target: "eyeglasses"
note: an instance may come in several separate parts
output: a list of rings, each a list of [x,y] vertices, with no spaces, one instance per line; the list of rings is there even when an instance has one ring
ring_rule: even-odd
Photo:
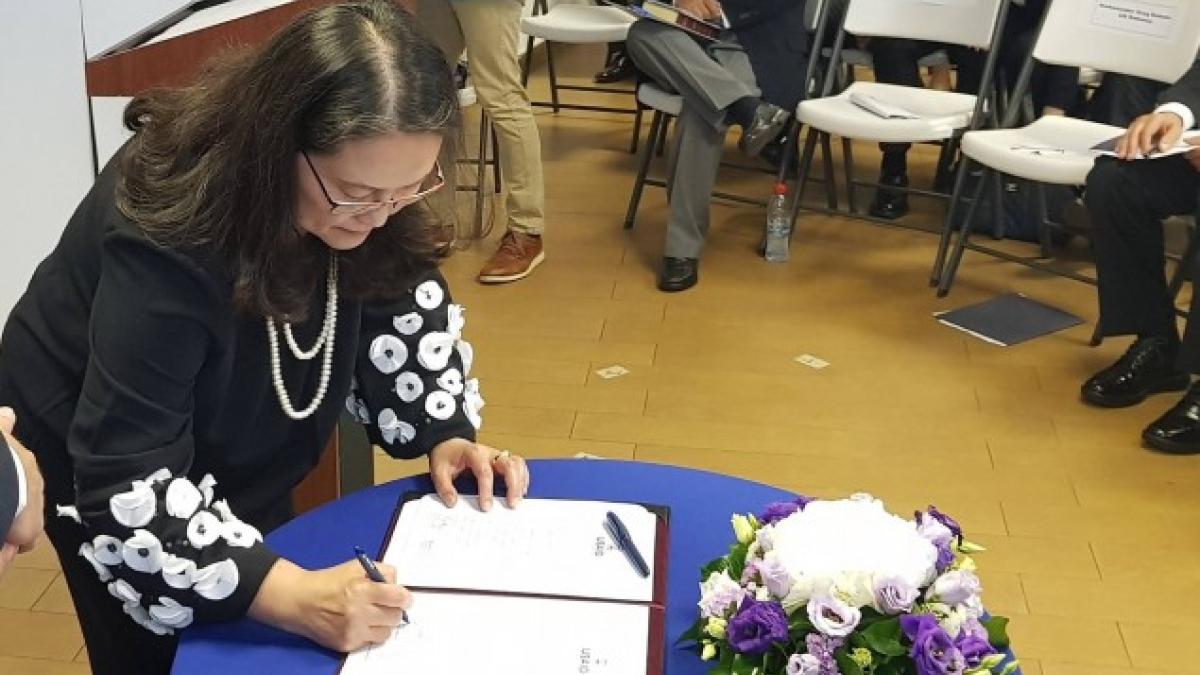
[[[435,162],[434,171],[424,179],[416,192],[393,200],[377,201],[344,201],[334,199],[330,194],[325,184],[306,151],[301,151],[326,200],[329,204],[331,213],[337,215],[361,215],[385,207],[389,213],[395,213],[403,208],[419,201],[442,188],[446,182],[440,162]]]

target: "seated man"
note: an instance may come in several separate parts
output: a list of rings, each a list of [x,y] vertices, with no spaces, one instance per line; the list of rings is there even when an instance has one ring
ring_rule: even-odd
[[[1127,161],[1158,147],[1167,148],[1178,142],[1184,130],[1195,127],[1195,112],[1200,110],[1200,65],[1196,65],[1175,85],[1162,92],[1156,112],[1136,118],[1117,147],[1121,159],[1101,158],[1089,176],[1085,198],[1093,223],[1093,241],[1097,262],[1101,329],[1103,336],[1132,335],[1137,339],[1117,362],[1085,381],[1080,392],[1085,402],[1104,407],[1132,407],[1153,393],[1188,389],[1182,400],[1146,428],[1141,438],[1154,449],[1177,454],[1200,454],[1200,386],[1190,386],[1191,374],[1200,371],[1200,325],[1190,320],[1181,343],[1177,330],[1174,308],[1165,280],[1162,218],[1195,213],[1200,182],[1200,150],[1163,159]],[[1191,316],[1197,316],[1200,292],[1192,296]]]
[[[709,203],[721,160],[726,131],[732,123],[743,128],[739,148],[747,155],[756,156],[783,131],[803,92],[807,53],[802,0],[725,0],[724,7],[715,0],[675,0],[678,8],[731,26],[714,42],[702,42],[677,28],[646,20],[640,20],[630,28],[626,48],[638,69],[668,89],[679,93],[685,99],[676,134],[681,134],[672,190],[666,247],[657,288],[669,292],[686,290],[698,282],[698,260],[709,226]]]
[[[980,91],[987,52],[959,46],[890,38],[872,38],[867,46],[873,57],[876,80],[885,83],[917,87],[922,86],[918,66],[919,59],[943,48],[958,71],[955,91],[976,95]],[[1046,0],[1026,0],[1023,5],[1011,5],[1005,25],[997,67],[999,75],[1010,89],[1014,85],[1026,57],[1032,49],[1046,5]],[[1079,69],[1038,63],[1034,70],[1030,90],[1038,115],[1063,115],[1074,106],[1079,96]],[[880,143],[882,156],[879,184],[896,188],[908,187],[907,155],[910,145],[905,143]],[[878,190],[868,212],[875,217],[890,220],[902,217],[908,213],[907,193],[902,190],[885,187]]]

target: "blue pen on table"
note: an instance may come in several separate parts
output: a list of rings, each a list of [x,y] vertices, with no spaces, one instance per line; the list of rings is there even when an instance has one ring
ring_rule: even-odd
[[[633,541],[628,529],[614,512],[610,511],[607,514],[607,528],[617,545],[625,554],[627,558],[636,571],[644,578],[650,576],[650,570],[648,565]]]
[[[354,548],[355,556],[360,563],[368,577],[371,581],[379,583],[387,583],[387,581],[374,563],[360,547],[356,546]],[[406,610],[402,610],[401,619],[402,617],[402,626],[408,625],[410,621]]]

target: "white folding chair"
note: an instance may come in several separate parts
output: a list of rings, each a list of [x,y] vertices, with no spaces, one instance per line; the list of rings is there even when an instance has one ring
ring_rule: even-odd
[[[552,43],[585,44],[604,44],[624,41],[635,18],[618,7],[574,4],[560,4],[548,9],[546,0],[535,0],[531,16],[521,19],[521,31],[528,36],[522,71],[522,83],[527,87],[532,61],[532,55],[535,37],[544,39],[551,101],[530,101],[533,106],[551,107],[556,114],[562,109],[627,114],[634,115],[634,130],[629,151],[636,154],[641,127],[642,109],[640,105],[628,108],[561,102],[559,92],[563,90],[611,93],[636,94],[634,89],[564,84],[559,83],[555,69]]]
[[[957,0],[951,4],[925,0],[850,0],[834,43],[828,71],[824,79],[822,97],[803,101],[797,107],[797,121],[810,127],[802,157],[791,217],[794,224],[818,135],[836,135],[846,139],[899,143],[954,142],[964,131],[982,126],[985,112],[994,115],[995,105],[984,107],[992,89],[999,44],[1008,8],[1008,0]],[[838,94],[832,95],[836,69],[840,67],[847,33],[862,37],[894,37],[953,44],[988,50],[979,94],[975,95],[869,82],[854,82]],[[914,113],[919,119],[885,119],[863,109],[851,101],[851,96],[867,96]],[[848,203],[854,213],[854,185],[877,185],[854,180],[851,164],[847,160]],[[944,198],[942,193],[908,188],[907,192]]]
[[[998,173],[1035,182],[1041,213],[1045,216],[1043,184],[1083,185],[1099,153],[1091,147],[1122,134],[1122,128],[1075,119],[1047,116],[1015,129],[1023,105],[1012,105],[999,129],[969,131],[963,137],[961,147],[963,154],[931,276],[939,298],[949,293],[965,248],[1088,282],[1095,281],[1072,273],[1051,270],[1040,263],[997,250],[968,243],[971,228],[988,174]],[[1014,101],[1020,102],[1028,91],[1035,62],[1131,75],[1173,84],[1192,66],[1200,49],[1200,4],[1192,0],[1156,0],[1155,10],[1174,19],[1150,24],[1122,20],[1117,13],[1092,0],[1053,0],[1046,14],[1033,50],[1022,69],[1014,93]],[[953,219],[961,199],[967,175],[975,164],[983,168],[984,175],[975,188],[950,259],[945,259],[955,229]]]

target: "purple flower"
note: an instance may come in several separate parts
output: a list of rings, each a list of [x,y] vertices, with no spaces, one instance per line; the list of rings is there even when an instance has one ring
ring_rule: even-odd
[[[966,666],[963,654],[932,615],[903,615],[900,620],[902,630],[912,643],[910,655],[917,669],[917,675],[962,675]]]
[[[794,583],[792,576],[774,554],[770,554],[757,563],[758,571],[762,582],[773,596],[781,599],[787,596]]]
[[[972,635],[968,635],[964,630],[954,643],[962,655],[967,668],[978,668],[983,659],[997,653],[987,639]]]
[[[940,512],[935,506],[930,505],[927,512],[929,516],[936,520],[949,529],[955,538],[961,543],[963,536],[963,530],[956,520],[949,516]]]
[[[765,525],[770,525],[786,518],[803,509],[812,499],[803,496],[799,496],[791,501],[785,501],[770,503],[759,516],[759,521]]]
[[[954,554],[948,541],[935,544],[937,552],[937,558],[935,562],[935,570],[940,574],[946,571],[950,567],[954,560]]]
[[[961,630],[960,638],[963,636],[974,636],[987,640],[988,636],[987,630],[977,618],[973,617],[968,617],[963,623]]]
[[[981,594],[981,584],[979,578],[972,572],[968,570],[956,570],[946,572],[934,580],[927,592],[927,598],[954,606],[964,604]]]
[[[910,611],[919,594],[919,590],[902,578],[897,576],[881,577],[876,580],[874,591],[875,604],[879,610],[885,614],[894,615]]]
[[[861,612],[857,607],[853,607],[831,595],[824,594],[812,596],[807,606],[807,614],[814,627],[822,634],[834,637],[844,637],[850,634],[858,625],[861,619]]]
[[[745,565],[739,582],[744,586],[753,581],[760,575],[760,560],[752,559],[745,560]]]
[[[841,675],[835,659],[833,653],[845,643],[843,638],[825,636],[818,633],[809,633],[805,640],[808,654],[816,658],[819,664],[819,675]]]
[[[788,660],[786,668],[786,675],[821,675],[821,663],[818,658],[810,654],[793,654]]]
[[[760,602],[748,597],[743,600],[736,614],[729,620],[726,631],[728,640],[735,652],[753,655],[763,654],[770,649],[773,644],[786,642],[788,638],[788,619],[781,605],[776,601]]]

